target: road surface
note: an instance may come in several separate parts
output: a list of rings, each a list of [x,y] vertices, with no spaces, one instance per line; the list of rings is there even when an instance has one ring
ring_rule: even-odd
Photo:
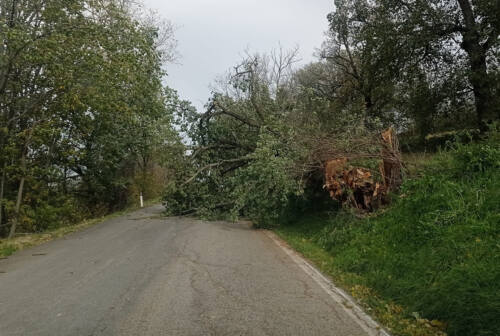
[[[329,335],[349,336],[369,335],[343,306],[332,299],[318,283],[308,274],[263,231],[253,230],[243,223],[207,222],[185,218],[161,218],[162,206],[155,206],[109,220],[86,230],[18,253],[0,262],[0,335],[45,335],[49,336],[68,335]]]

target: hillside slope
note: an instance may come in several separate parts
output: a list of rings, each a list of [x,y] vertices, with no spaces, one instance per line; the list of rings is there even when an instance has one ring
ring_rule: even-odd
[[[395,195],[392,206],[368,218],[359,218],[344,210],[332,213],[309,214],[287,225],[281,225],[277,231],[289,243],[314,261],[324,271],[372,308],[379,319],[391,328],[395,335],[425,335],[432,329],[442,329],[450,335],[500,335],[500,329],[500,233],[500,149],[497,133],[487,142],[469,145],[455,145],[452,149],[420,162],[417,170],[404,184],[399,195]],[[419,324],[430,327],[429,331],[417,330],[413,325]],[[372,299],[358,291],[368,291],[380,299]]]

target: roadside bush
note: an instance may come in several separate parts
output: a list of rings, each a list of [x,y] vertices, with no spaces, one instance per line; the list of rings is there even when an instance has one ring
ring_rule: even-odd
[[[51,230],[76,223],[84,218],[84,212],[74,199],[69,198],[59,197],[59,199],[51,199],[50,202],[39,200],[35,206],[29,207],[26,206],[25,209],[21,228],[28,232],[42,232],[46,230]]]
[[[452,154],[454,159],[454,164],[458,173],[462,172],[467,174],[482,173],[490,169],[500,169],[500,147],[497,140],[497,133],[492,133],[489,140],[484,142],[466,145],[459,142],[456,142],[453,146]]]

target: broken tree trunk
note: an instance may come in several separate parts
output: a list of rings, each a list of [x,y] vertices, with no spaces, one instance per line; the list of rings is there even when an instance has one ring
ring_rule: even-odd
[[[402,182],[402,164],[397,137],[393,129],[389,128],[381,134],[381,148],[379,156],[381,160],[379,167],[382,182],[375,181],[372,171],[366,168],[360,167],[352,167],[348,166],[349,157],[333,158],[324,163],[325,181],[324,188],[329,192],[330,197],[340,202],[344,205],[348,205],[357,209],[368,212],[373,211],[388,201],[387,195],[389,191],[397,190],[400,186]]]
[[[392,127],[381,133],[382,141],[382,148],[381,152],[382,162],[379,167],[382,178],[387,191],[397,190],[401,186],[402,180],[402,162],[398,139]]]

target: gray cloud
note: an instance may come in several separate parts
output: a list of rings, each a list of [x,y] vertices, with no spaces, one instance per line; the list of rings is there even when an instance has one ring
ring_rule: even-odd
[[[243,52],[247,49],[253,52],[268,52],[280,44],[285,48],[300,47],[300,56],[305,64],[313,59],[314,49],[320,46],[324,38],[323,32],[329,27],[325,16],[333,9],[333,0],[211,0],[144,0],[146,7],[157,10],[160,15],[177,26],[176,37],[179,42],[180,64],[172,64],[167,67],[168,75],[167,84],[178,90],[182,98],[190,100],[200,110],[210,95],[209,86],[216,77],[224,73],[239,61]]]

